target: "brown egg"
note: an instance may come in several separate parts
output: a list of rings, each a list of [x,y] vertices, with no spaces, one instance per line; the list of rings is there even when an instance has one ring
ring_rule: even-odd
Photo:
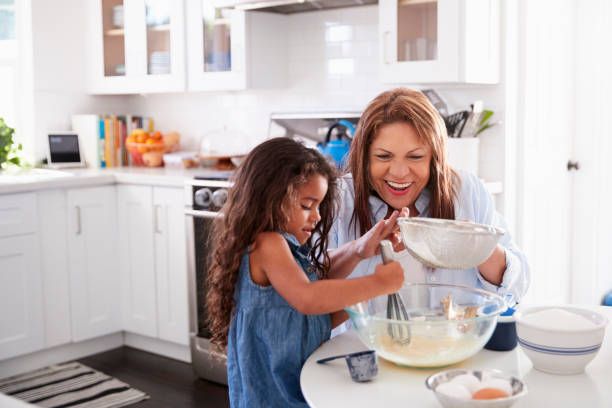
[[[498,388],[482,388],[476,392],[472,395],[472,399],[486,400],[490,399],[503,398],[508,397],[508,394],[504,391]]]

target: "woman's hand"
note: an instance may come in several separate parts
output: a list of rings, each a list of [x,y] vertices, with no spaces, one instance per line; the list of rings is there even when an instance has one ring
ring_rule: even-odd
[[[398,224],[396,223],[393,231],[393,235],[390,241],[392,242],[394,251],[397,252],[404,250],[405,248],[403,241],[401,237],[401,232]],[[400,211],[399,217],[410,217],[410,212],[408,207],[403,207]]]
[[[405,207],[400,211],[394,210],[388,218],[380,221],[365,234],[361,237],[354,241],[355,247],[355,252],[360,259],[365,259],[380,254],[380,242],[385,239],[390,240],[392,243],[395,251],[401,251],[404,247],[401,238],[400,230],[396,220],[401,216],[405,217],[409,216],[409,209]]]
[[[506,260],[504,248],[498,244],[487,260],[485,260],[482,264],[478,265],[478,269],[481,275],[489,282],[497,286],[501,285],[506,267]],[[473,223],[473,220],[461,219],[460,221]]]

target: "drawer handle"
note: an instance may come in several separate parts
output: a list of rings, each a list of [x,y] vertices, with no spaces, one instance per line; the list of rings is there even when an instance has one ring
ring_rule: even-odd
[[[81,228],[81,211],[80,206],[75,206],[77,218],[77,229],[76,234],[79,235],[80,235],[82,231]]]

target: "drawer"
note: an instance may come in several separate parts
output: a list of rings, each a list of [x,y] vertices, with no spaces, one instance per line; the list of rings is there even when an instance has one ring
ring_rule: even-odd
[[[0,195],[0,237],[35,232],[37,229],[37,198],[35,193],[26,193],[22,194],[16,194]]]

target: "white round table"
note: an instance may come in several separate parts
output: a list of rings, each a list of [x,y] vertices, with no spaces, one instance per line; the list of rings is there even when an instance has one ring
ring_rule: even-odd
[[[379,357],[379,373],[372,382],[360,383],[352,382],[345,360],[339,359],[323,364],[317,364],[316,361],[325,357],[359,351],[366,349],[353,330],[348,331],[325,342],[308,358],[301,372],[301,387],[306,400],[312,408],[362,407],[371,408],[380,406],[391,407],[441,407],[432,391],[425,387],[425,379],[433,373],[451,368],[487,369],[497,369],[519,377],[527,386],[529,392],[512,407],[577,407],[581,408],[612,407],[612,330],[608,326],[603,344],[596,358],[588,364],[584,373],[568,376],[548,374],[534,369],[530,361],[518,345],[513,351],[499,352],[484,349],[468,360],[451,366],[439,369],[413,369],[400,367]],[[612,307],[592,307],[606,316],[612,326]]]

